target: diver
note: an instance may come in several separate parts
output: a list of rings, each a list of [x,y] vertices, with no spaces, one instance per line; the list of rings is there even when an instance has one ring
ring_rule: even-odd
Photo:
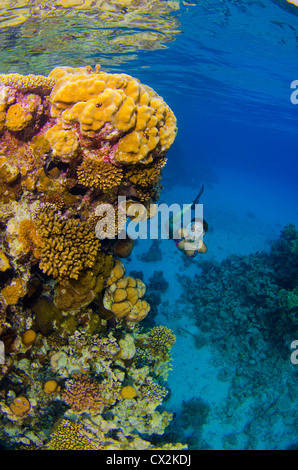
[[[194,211],[196,206],[199,202],[201,196],[204,190],[204,186],[203,184],[198,194],[192,203],[184,205],[183,209],[175,214],[169,219],[168,228],[169,238],[175,242],[177,248],[189,258],[193,258],[199,253],[207,253],[207,247],[203,240],[203,235],[209,230],[208,224],[204,219],[200,219],[196,217],[191,217],[191,220],[185,228],[181,223],[185,215],[189,210]]]

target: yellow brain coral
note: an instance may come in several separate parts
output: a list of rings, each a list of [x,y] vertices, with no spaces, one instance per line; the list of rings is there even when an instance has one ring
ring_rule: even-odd
[[[51,103],[51,115],[58,120],[60,124],[67,127],[75,123],[79,123],[81,135],[89,137],[93,137],[100,133],[103,139],[109,140],[121,137],[113,156],[114,161],[123,164],[140,162],[145,163],[152,162],[154,158],[164,154],[169,148],[173,142],[176,134],[176,119],[173,113],[166,103],[151,89],[143,85],[136,79],[126,74],[110,74],[105,72],[89,73],[81,69],[55,68],[48,77],[58,77],[50,97]]]
[[[146,290],[146,286],[141,280],[126,276],[124,276],[125,272],[123,265],[119,260],[117,260],[115,266],[112,270],[111,275],[107,282],[108,286],[105,292],[103,301],[105,308],[113,313],[117,319],[121,319],[125,317],[125,320],[129,322],[138,322],[146,317],[150,309],[150,305],[144,300],[142,298]]]

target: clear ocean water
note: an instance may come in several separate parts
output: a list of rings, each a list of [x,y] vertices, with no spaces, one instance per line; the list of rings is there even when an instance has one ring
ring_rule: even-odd
[[[298,284],[297,248],[298,200],[298,106],[294,99],[295,86],[290,84],[298,79],[298,6],[285,0],[187,0],[151,2],[152,6],[134,17],[131,8],[143,2],[111,2],[119,7],[104,17],[102,5],[97,8],[87,2],[61,2],[52,9],[41,2],[14,3],[1,8],[0,37],[1,73],[47,74],[57,65],[77,67],[100,63],[103,71],[129,74],[153,88],[171,108],[177,117],[178,134],[167,155],[168,161],[163,171],[160,203],[189,204],[204,185],[201,201],[209,228],[204,237],[208,251],[190,259],[183,255],[171,240],[137,240],[133,252],[124,262],[128,274],[138,273],[146,283],[151,312],[144,321],[145,326],[166,325],[176,334],[176,343],[172,350],[173,366],[166,383],[170,391],[161,408],[176,414],[162,437],[167,441],[186,443],[189,449],[274,450],[298,449],[297,383],[298,365],[294,361],[292,343],[297,340]],[[154,436],[156,445],[162,438]]]

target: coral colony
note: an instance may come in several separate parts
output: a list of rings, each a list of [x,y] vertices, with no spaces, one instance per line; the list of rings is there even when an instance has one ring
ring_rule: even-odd
[[[117,215],[116,230],[120,234],[127,218],[141,217],[145,220],[153,216],[150,205],[159,199],[161,172],[166,162],[165,156],[176,136],[176,119],[171,109],[155,91],[129,75],[104,73],[98,65],[94,71],[89,67],[83,68],[57,67],[46,77],[39,75],[0,74],[0,182],[1,213],[0,280],[0,340],[6,354],[2,354],[0,407],[2,420],[1,441],[4,447],[15,449],[185,449],[183,444],[160,441],[159,448],[150,442],[151,434],[162,435],[173,417],[170,412],[156,410],[168,393],[164,385],[171,367],[171,350],[176,338],[170,329],[162,325],[147,329],[139,325],[150,311],[150,305],[144,298],[146,287],[142,280],[126,275],[124,264],[120,259],[129,255],[133,247],[131,238],[99,240],[94,229],[103,217],[97,209],[100,204],[112,206]],[[135,202],[140,203],[142,214],[128,211]],[[125,207],[118,205],[118,195],[125,196]],[[105,223],[107,238],[110,226]]]

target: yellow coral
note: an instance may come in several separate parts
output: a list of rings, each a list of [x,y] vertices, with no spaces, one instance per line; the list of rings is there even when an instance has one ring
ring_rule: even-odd
[[[121,135],[114,157],[115,161],[122,164],[141,162],[148,163],[157,157],[166,152],[173,142],[176,134],[176,119],[173,113],[163,100],[151,89],[142,85],[138,80],[126,74],[90,73],[81,69],[64,69],[55,68],[52,75],[59,77],[51,93],[51,115],[67,126],[78,121],[82,135],[93,136],[97,133],[102,132],[103,137],[108,140]]]
[[[167,160],[164,156],[163,158],[157,159],[151,164],[145,165],[135,165],[127,171],[125,176],[133,183],[142,187],[146,187],[154,185],[154,186],[158,184],[161,178],[161,169],[166,165]]]
[[[35,223],[30,219],[24,219],[20,221],[19,226],[18,235],[19,233],[18,240],[21,245],[22,245],[22,249],[23,253],[28,253],[31,251],[36,259],[39,259],[41,255],[41,251],[40,251],[42,243],[42,239],[37,233],[37,227]]]
[[[95,159],[89,156],[77,169],[78,182],[83,185],[88,187],[95,188],[99,187],[102,191],[107,191],[116,187],[120,185],[123,177],[122,169],[117,167],[110,163]]]
[[[32,114],[24,109],[23,108],[20,104],[16,103],[16,104],[11,105],[8,109],[6,114],[5,127],[11,131],[19,131],[25,128],[32,120]]]
[[[58,383],[54,380],[47,380],[43,385],[43,391],[48,394],[51,394],[56,393],[60,391],[60,387]]]
[[[80,276],[78,280],[73,280],[73,279],[56,284],[54,302],[56,307],[65,311],[74,312],[78,310],[83,306],[88,306],[98,295],[104,289],[104,281],[109,275],[113,265],[113,260],[112,256],[105,255],[103,252],[99,252],[95,263],[93,267],[84,271]]]
[[[77,279],[83,270],[87,268],[92,268],[95,262],[100,245],[98,240],[85,223],[80,222],[76,219],[63,220],[58,215],[55,207],[50,204],[42,204],[40,209],[36,212],[35,221],[38,230],[38,234],[42,239],[41,253],[39,266],[42,271],[60,280],[71,279]]]
[[[124,386],[121,390],[120,393],[122,397],[122,398],[127,399],[132,399],[136,396],[136,392],[135,388],[129,385],[128,386]]]
[[[19,171],[17,167],[16,166],[12,166],[8,161],[7,157],[1,155],[0,160],[0,179],[2,183],[6,184],[10,184],[16,181],[16,180],[19,175]]]
[[[160,326],[153,327],[150,332],[149,335],[149,339],[150,345],[154,350],[163,352],[164,351],[170,350],[173,345],[174,345],[176,341],[176,337],[172,330],[165,326],[159,325]]]
[[[50,78],[39,75],[30,74],[25,76],[15,73],[10,74],[0,74],[0,82],[7,86],[14,88],[23,92],[31,91],[40,92],[44,94],[49,94],[56,81],[54,78]]]
[[[24,345],[28,347],[32,345],[34,342],[37,336],[35,331],[31,329],[29,329],[25,331],[22,337],[22,341]]]
[[[0,271],[4,272],[5,271],[10,268],[9,260],[8,259],[6,255],[1,250],[0,253]]]
[[[105,308],[113,313],[117,319],[121,319],[125,317],[125,320],[129,322],[138,322],[145,318],[150,309],[150,305],[146,301],[141,299],[145,293],[146,289],[145,285],[141,280],[130,277],[124,276],[125,272],[123,264],[118,260],[115,265],[107,282],[108,286],[105,292],[103,302]]]
[[[5,287],[1,290],[1,294],[4,300],[7,305],[15,305],[21,297],[22,298],[26,293],[25,284],[23,280],[20,278],[14,278],[9,285]]]
[[[77,138],[75,134],[72,130],[64,130],[60,124],[56,124],[47,131],[45,135],[46,138],[50,143],[52,150],[53,156],[58,156],[63,162],[69,162],[75,154],[78,148],[79,143]]]
[[[96,446],[92,442],[86,435],[84,428],[81,424],[72,422],[68,420],[64,419],[57,427],[51,435],[49,443],[49,448],[53,450],[95,450]]]

